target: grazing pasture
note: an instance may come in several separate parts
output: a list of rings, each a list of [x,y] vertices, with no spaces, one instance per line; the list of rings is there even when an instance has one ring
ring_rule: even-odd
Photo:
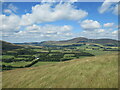
[[[117,53],[114,53],[110,54],[102,55],[100,56],[88,57],[80,59],[76,59],[69,61],[61,62],[57,63],[53,63],[45,65],[41,65],[39,66],[21,69],[17,69],[3,72],[3,80],[2,87],[5,88],[77,88],[117,88],[118,86],[118,55]]]
[[[77,88],[117,88],[118,86],[118,52],[120,48],[114,45],[110,44],[103,45],[101,44],[91,43],[87,43],[83,42],[85,43],[74,43],[64,44],[60,45],[60,44],[53,45],[37,46],[29,46],[27,45],[14,48],[16,46],[12,44],[9,45],[13,45],[13,48],[7,49],[4,48],[4,50],[1,57],[0,55],[0,57],[2,60],[2,70],[4,72],[1,72],[3,76],[2,81],[2,87],[5,88]]]

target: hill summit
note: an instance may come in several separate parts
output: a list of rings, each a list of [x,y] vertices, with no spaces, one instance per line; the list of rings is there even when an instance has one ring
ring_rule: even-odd
[[[118,46],[119,41],[118,40],[108,39],[90,39],[82,37],[76,37],[78,38],[74,38],[69,40],[57,41],[44,41],[39,44],[45,45],[48,44],[63,44],[76,43],[92,43],[105,44],[109,43],[110,44],[117,44]]]

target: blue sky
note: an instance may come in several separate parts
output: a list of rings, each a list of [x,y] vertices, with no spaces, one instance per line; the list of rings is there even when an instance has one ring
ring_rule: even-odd
[[[118,35],[118,17],[116,8],[118,5],[117,3],[95,2],[82,2],[66,3],[62,3],[60,4],[59,2],[55,3],[49,3],[31,2],[7,2],[2,4],[2,13],[0,16],[0,20],[4,21],[3,22],[1,26],[2,27],[2,39],[6,41],[15,43],[18,42],[37,42],[51,40],[63,40],[70,39],[76,37],[98,38],[106,38],[117,39]]]

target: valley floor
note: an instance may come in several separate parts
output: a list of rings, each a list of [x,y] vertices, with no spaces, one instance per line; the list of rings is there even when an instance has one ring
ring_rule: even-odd
[[[2,72],[2,81],[3,79],[2,86],[4,88],[117,88],[118,86],[118,53],[114,53],[112,54],[108,54],[99,56],[89,57],[73,60],[63,62],[44,65],[36,67],[25,68],[12,70]]]

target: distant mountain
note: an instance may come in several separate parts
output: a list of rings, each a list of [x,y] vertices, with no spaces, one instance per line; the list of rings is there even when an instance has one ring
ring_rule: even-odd
[[[89,39],[86,38],[81,37],[77,38],[74,38],[69,40],[57,41],[46,41],[40,43],[42,44],[62,44],[75,43],[85,42]]]
[[[15,43],[13,44],[22,45],[29,45],[36,46],[40,46],[41,42],[27,42],[23,43]]]
[[[23,43],[15,43],[17,44],[30,45],[39,46],[44,45],[42,46],[47,45],[51,45],[62,44],[66,44],[79,43],[95,43],[105,45],[106,44],[119,45],[120,41],[111,39],[90,39],[82,37],[77,37],[79,38],[74,38],[69,40],[55,41],[49,41],[37,42]]]
[[[89,42],[101,44],[116,44],[120,43],[120,41],[111,39],[89,39]]]
[[[71,40],[57,41],[45,41],[40,43],[41,45],[45,45],[56,44],[63,44],[76,43],[91,43],[104,44],[102,45],[107,44],[113,44],[118,45],[119,42],[120,44],[120,41],[115,40],[111,39],[90,39],[82,37],[77,37],[79,38],[69,39]]]
[[[0,45],[2,45],[2,50],[4,51],[11,50],[15,49],[22,48],[22,46],[13,44],[8,42],[2,41],[0,39]]]

